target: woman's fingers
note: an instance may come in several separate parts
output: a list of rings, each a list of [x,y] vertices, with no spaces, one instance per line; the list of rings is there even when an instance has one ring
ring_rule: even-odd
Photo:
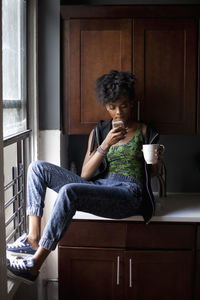
[[[161,160],[163,158],[163,154],[164,150],[163,152],[163,147],[158,147],[160,148],[155,149],[155,154],[158,160]]]
[[[122,128],[115,128],[111,129],[106,138],[107,141],[110,146],[115,144],[120,141],[118,140],[124,139],[127,133],[127,129],[120,127]]]
[[[125,138],[127,133],[127,132],[126,128],[121,128],[123,127],[119,128],[117,129],[119,130],[115,130],[113,133],[114,140],[117,142],[120,140]]]

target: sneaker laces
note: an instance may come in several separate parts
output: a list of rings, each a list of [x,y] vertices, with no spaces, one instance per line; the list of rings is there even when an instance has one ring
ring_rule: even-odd
[[[25,243],[21,241],[17,241],[17,239],[14,243],[10,244],[8,244],[8,248],[19,248],[25,246]]]
[[[9,247],[7,248],[19,248],[25,246],[26,244],[30,244],[28,242],[24,242],[25,235],[21,236],[23,237],[17,239],[16,241],[11,244],[6,245]]]
[[[10,267],[15,268],[13,269],[24,270],[28,270],[31,266],[32,268],[33,264],[32,259],[24,259],[10,258],[9,261]]]

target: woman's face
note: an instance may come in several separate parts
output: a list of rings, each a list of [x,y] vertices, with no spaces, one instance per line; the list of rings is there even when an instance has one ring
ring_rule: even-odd
[[[125,125],[126,124],[130,121],[132,113],[132,103],[129,98],[120,98],[114,102],[110,102],[107,104],[105,106],[111,117],[112,119],[113,117],[113,121],[123,121]]]

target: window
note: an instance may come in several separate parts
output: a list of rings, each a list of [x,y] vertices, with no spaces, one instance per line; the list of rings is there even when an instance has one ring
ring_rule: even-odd
[[[26,100],[27,96],[26,87],[26,56],[27,58],[26,49],[26,1],[22,0],[2,0],[2,61],[3,75],[2,73],[3,81],[3,133],[4,137],[24,130],[27,128],[26,107]]]
[[[27,167],[33,156],[37,158],[37,133],[38,135],[37,100],[38,93],[37,86],[37,35],[38,1],[32,0],[1,0],[2,10],[0,11],[1,19],[0,29],[2,33],[1,37],[2,55],[2,67],[0,74],[3,79],[3,83],[2,87],[3,91],[3,108],[0,104],[0,129],[2,129],[2,122],[4,131],[3,144],[3,150],[0,146],[0,166],[4,165],[4,169],[1,168],[1,178],[0,182],[1,188],[1,195],[0,210],[1,214],[0,247],[1,256],[0,273],[0,299],[11,299],[16,290],[18,284],[17,281],[7,280],[5,261],[6,257],[4,240],[6,234],[6,242],[12,242],[26,230],[26,183]],[[29,118],[29,125],[33,130],[27,130],[27,106],[31,112],[31,118]],[[28,85],[26,79],[29,78]],[[5,222],[5,227],[1,225]],[[3,123],[2,121],[2,112],[3,113]],[[29,93],[26,92],[29,87]],[[4,185],[4,192],[2,186],[2,185]],[[27,93],[29,98],[27,100]]]
[[[27,157],[27,153],[31,152],[30,151],[29,146],[30,130],[28,130],[16,136],[9,137],[4,139],[4,188],[5,210],[6,237],[7,242],[17,238],[19,235],[20,237],[25,230],[26,232],[26,188],[27,166],[30,161],[30,157]]]
[[[26,176],[27,166],[30,160],[29,153],[30,151],[29,146],[30,130],[27,130],[27,74],[26,70],[27,66],[27,41],[26,37],[27,27],[27,22],[26,1],[22,0],[2,0],[2,75],[3,83],[2,87],[3,95],[3,124],[4,146],[4,185],[5,207],[6,238],[7,242],[11,241],[21,235],[26,229],[26,215],[25,211],[26,205]]]

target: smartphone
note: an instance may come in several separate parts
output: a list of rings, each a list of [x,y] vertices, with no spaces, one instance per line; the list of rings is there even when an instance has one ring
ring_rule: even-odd
[[[115,121],[113,122],[113,126],[114,128],[119,127],[124,127],[124,125],[123,121]]]

